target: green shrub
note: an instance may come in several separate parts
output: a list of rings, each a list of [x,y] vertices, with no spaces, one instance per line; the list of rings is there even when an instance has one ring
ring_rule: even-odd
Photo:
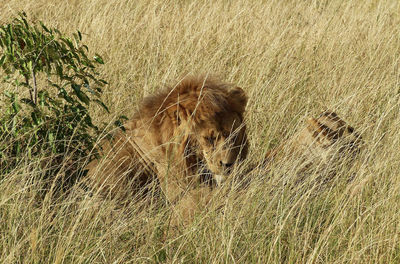
[[[96,53],[92,60],[88,55],[88,47],[81,44],[82,35],[79,31],[73,34],[73,39],[67,37],[55,28],[48,28],[42,22],[36,23],[28,22],[26,14],[22,13],[10,23],[0,27],[0,66],[3,70],[4,76],[3,80],[15,87],[14,91],[5,91],[2,104],[5,111],[0,112],[0,173],[4,174],[15,168],[25,158],[41,161],[36,163],[39,169],[47,169],[46,177],[54,176],[62,166],[66,166],[66,182],[72,182],[83,173],[82,164],[93,159],[96,155],[95,141],[102,130],[93,123],[89,111],[90,103],[96,103],[108,112],[106,105],[100,99],[103,87],[108,83],[100,78],[96,70],[96,66],[104,63],[102,58]]]

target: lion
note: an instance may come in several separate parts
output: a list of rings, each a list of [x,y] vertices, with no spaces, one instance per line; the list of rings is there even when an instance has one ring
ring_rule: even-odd
[[[277,147],[268,152],[263,162],[265,167],[270,167],[283,158],[289,158],[296,161],[298,165],[296,168],[299,173],[316,169],[320,172],[323,171],[332,173],[336,170],[336,166],[344,163],[349,164],[353,163],[357,154],[359,153],[363,144],[362,137],[353,127],[349,125],[334,112],[330,111],[324,111],[316,118],[308,118],[305,127],[296,133]]]
[[[207,203],[207,197],[214,185],[220,184],[231,175],[233,169],[247,157],[248,146],[244,116],[247,101],[247,97],[243,89],[220,81],[215,78],[202,76],[198,77],[190,76],[185,78],[178,83],[144,99],[131,119],[123,125],[125,132],[119,132],[114,135],[113,141],[101,141],[102,158],[92,161],[87,167],[88,171],[87,178],[93,187],[107,197],[123,197],[141,194],[150,191],[155,181],[170,204],[177,204],[180,200],[193,202],[198,200],[202,203]]]

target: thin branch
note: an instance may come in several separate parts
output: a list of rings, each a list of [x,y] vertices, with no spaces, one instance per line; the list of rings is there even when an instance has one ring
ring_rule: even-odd
[[[35,74],[34,70],[32,70],[33,86],[34,99],[33,101],[36,106],[37,103],[37,87]],[[31,96],[32,98],[32,95]]]
[[[34,102],[33,93],[32,89],[30,88],[28,75],[25,74],[24,76],[25,78],[25,82],[29,90],[30,98],[32,102]]]

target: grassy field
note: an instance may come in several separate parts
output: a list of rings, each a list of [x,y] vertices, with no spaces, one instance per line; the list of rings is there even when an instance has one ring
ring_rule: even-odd
[[[146,1],[71,0],[65,1],[41,0],[0,0],[0,22],[5,23],[23,9],[32,20],[40,20],[65,32],[71,33],[80,30],[90,50],[103,55],[106,62],[99,71],[109,83],[104,95],[105,102],[110,106],[111,116],[94,109],[97,122],[110,122],[114,116],[122,114],[129,116],[135,111],[136,103],[144,96],[188,74],[214,74],[243,88],[250,95],[246,116],[251,144],[249,162],[258,162],[266,151],[291,135],[303,125],[306,117],[328,109],[335,111],[361,133],[365,141],[365,146],[354,167],[343,166],[333,181],[322,188],[295,186],[293,174],[295,163],[274,166],[268,173],[261,170],[247,191],[240,196],[228,195],[223,202],[223,210],[204,212],[189,226],[174,236],[164,237],[171,208],[155,205],[141,211],[136,202],[122,208],[109,201],[91,197],[84,193],[72,193],[65,197],[55,197],[50,191],[42,201],[37,198],[42,184],[36,180],[41,171],[27,164],[0,178],[0,263],[152,263],[156,262],[179,263],[400,263],[400,257],[400,26],[400,4],[397,0],[378,1],[374,0],[254,1],[243,0],[231,1]],[[10,87],[0,83],[0,92]]]

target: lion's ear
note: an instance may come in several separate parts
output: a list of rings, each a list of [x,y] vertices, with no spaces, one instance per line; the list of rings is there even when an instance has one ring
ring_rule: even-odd
[[[229,90],[229,99],[235,101],[239,111],[243,113],[245,110],[247,103],[248,99],[243,89],[239,87],[236,87]]]

